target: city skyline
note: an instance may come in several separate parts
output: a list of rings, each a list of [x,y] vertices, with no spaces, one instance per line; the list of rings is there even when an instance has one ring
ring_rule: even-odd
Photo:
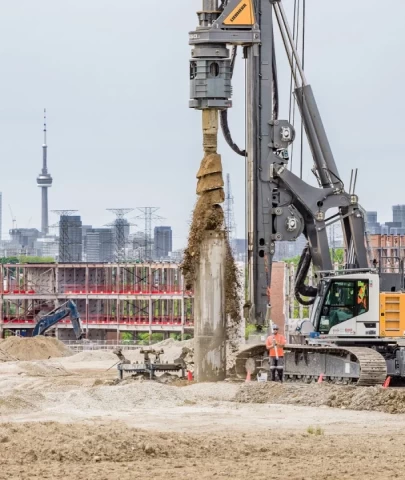
[[[156,30],[164,30],[168,23],[187,27],[173,29],[165,47],[177,55],[156,57],[141,49],[137,49],[137,62],[130,61],[134,47],[151,34],[146,23],[133,28],[133,20],[139,14],[137,5],[128,0],[109,3],[71,1],[63,5],[62,14],[51,0],[24,3],[23,15],[18,1],[5,3],[0,37],[9,47],[0,53],[4,72],[19,72],[3,76],[3,88],[7,93],[2,104],[0,119],[4,140],[0,146],[0,157],[8,160],[7,181],[0,184],[4,205],[11,205],[19,226],[34,226],[40,230],[41,198],[33,180],[38,174],[42,109],[46,105],[52,134],[49,140],[51,172],[55,182],[49,200],[49,209],[76,208],[87,222],[101,227],[110,220],[104,209],[114,205],[164,205],[166,218],[175,231],[174,248],[185,246],[192,209],[195,203],[196,173],[202,157],[200,116],[188,109],[190,48],[185,32],[197,25],[196,8],[200,1],[178,0],[174,9],[170,3],[153,0],[142,5],[143,15],[153,18],[157,7],[161,13],[156,20]],[[401,186],[402,157],[405,146],[401,128],[405,98],[394,96],[397,81],[405,66],[394,60],[402,54],[402,43],[392,36],[391,31],[400,31],[405,5],[397,2],[397,16],[370,6],[370,1],[360,0],[349,6],[313,0],[307,8],[306,74],[313,87],[342,179],[348,184],[351,168],[359,167],[357,190],[361,205],[367,210],[379,210],[382,219],[390,219],[390,209]],[[240,238],[244,231],[245,171],[244,161],[229,150],[220,134],[219,152],[222,156],[224,172],[231,173],[236,219]],[[244,118],[244,65],[239,54],[234,75],[234,106],[228,114],[234,140],[243,147],[245,135]],[[378,165],[381,158],[389,158],[390,165],[398,174],[391,177],[390,186],[379,190],[378,200],[370,186],[375,184],[373,165]],[[280,60],[279,76],[280,94],[280,118],[288,118],[290,76]],[[381,115],[391,120],[378,126],[380,142],[375,142],[375,103],[370,101],[381,89],[383,84],[386,97]],[[164,102],[159,101],[159,121],[167,126],[158,133],[149,127],[156,122],[155,108],[151,108],[152,99],[144,92],[150,90],[164,95]],[[314,183],[310,154],[305,148],[303,178]],[[139,65],[144,65],[145,71],[170,71],[163,88],[160,75],[140,75]],[[341,134],[348,117],[356,118],[356,135]],[[370,29],[381,32],[364,43],[356,42],[357,36],[365,36]],[[4,232],[12,228],[12,220],[7,208],[3,216]],[[339,25],[339,36],[327,27],[329,20]],[[373,74],[376,64],[385,64],[377,76]],[[292,167],[295,173],[300,166],[297,158]],[[154,39],[152,48],[158,47],[160,40]],[[345,58],[337,67],[336,58]],[[285,8],[291,16],[291,3]]]

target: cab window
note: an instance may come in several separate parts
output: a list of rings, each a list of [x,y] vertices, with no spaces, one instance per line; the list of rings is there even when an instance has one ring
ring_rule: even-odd
[[[368,281],[358,280],[346,280],[342,281],[331,281],[321,312],[319,328],[320,333],[329,333],[330,329],[336,325],[367,312],[369,308],[369,286]]]

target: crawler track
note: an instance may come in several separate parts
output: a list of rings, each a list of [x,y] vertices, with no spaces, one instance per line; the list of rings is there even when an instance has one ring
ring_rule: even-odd
[[[374,350],[366,347],[310,346],[302,345],[287,345],[285,349],[287,354],[291,354],[295,355],[295,366],[301,362],[305,363],[307,370],[306,374],[295,374],[295,372],[289,371],[289,363],[287,362],[284,372],[286,380],[294,382],[297,381],[316,381],[321,374],[325,375],[325,380],[334,383],[349,383],[362,386],[382,385],[386,378],[387,374],[387,367],[384,357]],[[245,378],[247,373],[247,366],[253,376],[262,368],[266,369],[266,350],[263,344],[254,346],[243,351],[239,354],[236,360],[236,373],[239,378]],[[313,370],[311,371],[312,364],[307,359],[312,355],[321,354],[325,357],[334,358],[349,358],[351,362],[359,366],[358,373],[351,376],[344,373],[334,372],[334,374],[325,374],[319,363],[314,364]]]

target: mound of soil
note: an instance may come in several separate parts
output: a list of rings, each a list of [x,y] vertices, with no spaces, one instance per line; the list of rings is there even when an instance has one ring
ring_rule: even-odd
[[[57,339],[52,337],[37,336],[30,338],[14,337],[9,337],[0,344],[0,361],[25,360],[42,360],[57,357],[64,357],[72,355],[71,350],[67,348],[64,344]]]
[[[95,350],[89,350],[87,351],[83,351],[69,357],[66,361],[69,363],[91,362],[102,361],[109,361],[113,362],[118,360],[117,356],[111,351]]]
[[[321,384],[309,385],[301,385],[283,384],[270,382],[266,383],[254,382],[243,384],[233,400],[242,403],[292,404],[319,407],[324,406],[354,410],[378,411],[388,413],[405,413],[405,389],[385,389],[379,386],[369,387],[363,387]]]

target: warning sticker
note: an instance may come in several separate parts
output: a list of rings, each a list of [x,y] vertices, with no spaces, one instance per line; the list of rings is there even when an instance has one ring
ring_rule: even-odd
[[[242,0],[238,5],[228,16],[223,23],[226,25],[253,25],[255,22],[252,3],[252,0]]]

